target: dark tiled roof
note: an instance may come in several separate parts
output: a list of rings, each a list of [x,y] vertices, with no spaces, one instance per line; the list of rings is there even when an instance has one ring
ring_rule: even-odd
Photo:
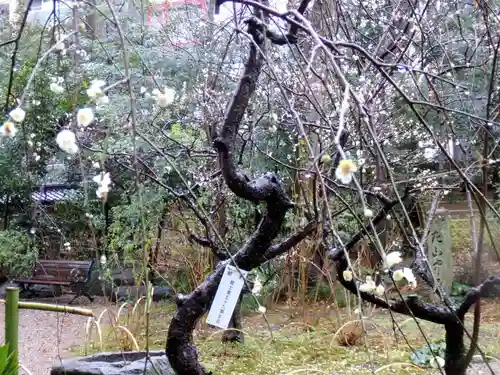
[[[43,188],[38,191],[33,192],[30,197],[37,202],[47,202],[66,201],[70,201],[78,199],[83,197],[83,191],[79,189],[58,187],[59,188]]]

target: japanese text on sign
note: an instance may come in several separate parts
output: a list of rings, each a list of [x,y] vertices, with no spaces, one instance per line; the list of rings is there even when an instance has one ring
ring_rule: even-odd
[[[244,284],[244,279],[239,275],[241,273],[245,278],[249,272],[240,270],[240,273],[234,266],[227,265],[225,269],[218,288],[207,317],[207,323],[216,327],[224,329],[228,327],[229,323]]]

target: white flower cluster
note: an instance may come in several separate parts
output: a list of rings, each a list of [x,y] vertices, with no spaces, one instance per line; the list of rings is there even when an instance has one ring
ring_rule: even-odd
[[[260,278],[256,277],[252,290],[252,294],[254,294],[256,296],[260,295],[260,292],[262,288],[262,284],[259,279]]]
[[[55,50],[60,52],[60,53],[64,55],[66,52],[66,47],[64,41],[65,43],[66,36],[64,35],[59,35],[56,40],[56,42],[54,46]]]
[[[49,88],[53,93],[58,94],[58,95],[63,93],[64,91],[64,87],[61,85],[64,81],[65,80],[61,77],[51,77],[51,81],[52,81],[49,86]]]
[[[96,102],[97,105],[102,105],[107,104],[109,103],[109,99],[102,89],[106,84],[105,81],[99,80],[93,80],[90,85],[90,87],[86,90],[88,96],[91,100]]]
[[[9,112],[10,119],[3,123],[0,129],[1,136],[13,137],[17,134],[17,129],[14,122],[20,123],[24,121],[26,114],[24,110],[19,106]],[[14,121],[10,121],[11,118]]]
[[[259,296],[263,285],[258,277],[256,277],[254,281],[254,283],[251,293],[255,296]],[[265,307],[259,304],[258,303],[258,307],[257,311],[262,314],[265,314],[266,312],[267,311]]]
[[[55,140],[59,148],[67,154],[73,155],[79,152],[76,135],[71,129],[62,129],[56,136]],[[19,106],[9,112],[9,118],[0,128],[1,135],[9,137],[15,136],[17,131],[15,124],[23,122],[26,116],[26,112],[21,107],[19,102]],[[98,105],[103,105],[109,103],[109,99],[105,94],[103,87],[107,84],[101,80],[93,80],[86,92],[90,101],[94,102]],[[109,173],[102,173],[98,176],[94,177],[94,181],[99,184],[96,194],[102,200],[106,200],[111,182]],[[93,110],[89,107],[85,107],[78,110],[76,116],[76,122],[80,129],[89,126],[95,119]],[[56,94],[61,94],[65,91],[62,85],[64,79],[60,77],[53,77],[49,89]],[[64,51],[63,37],[56,42],[55,49],[60,51]],[[36,162],[41,158],[37,153],[33,153]],[[32,147],[33,143],[30,138],[28,141],[28,146]]]
[[[71,131],[67,129],[63,129],[57,134],[56,138],[56,142],[60,149],[69,154],[76,154],[79,150],[78,146],[76,143],[76,134]]]
[[[164,91],[163,92],[158,89],[154,89],[152,92],[152,95],[156,103],[160,108],[164,108],[168,106],[174,102],[175,98],[175,90],[165,87]]]
[[[404,267],[404,268],[393,271],[393,279],[396,281],[400,281],[404,279],[408,282],[409,287],[412,289],[416,288],[417,282],[415,276],[410,268]],[[384,256],[384,268],[388,270],[397,264],[401,263],[403,259],[402,259],[400,251],[394,251]]]
[[[56,135],[56,142],[61,150],[71,155],[78,153],[79,149],[77,143],[76,134],[72,131],[68,129],[63,129]],[[101,87],[105,86],[105,82],[101,80],[93,80],[87,90],[87,94],[90,100],[102,105],[109,103],[109,98],[104,93]],[[78,126],[84,128],[90,125],[94,121],[95,117],[93,111],[89,106],[78,110],[76,118]]]
[[[359,291],[362,292],[370,293],[374,293],[379,296],[383,296],[385,292],[385,288],[382,284],[376,285],[372,277],[370,276],[366,276],[365,283],[361,283],[358,287]],[[348,270],[344,270],[342,275],[345,281],[349,281],[348,282],[353,280],[353,275],[352,271]]]
[[[378,296],[383,296],[385,292],[385,288],[382,283],[376,286],[376,284],[371,276],[366,276],[365,282],[358,285],[359,292],[372,293]],[[404,267],[404,268],[396,270],[392,273],[394,281],[400,281],[404,279],[408,282],[408,286],[412,289],[416,288],[417,284],[415,276],[410,268]],[[403,261],[400,251],[394,251],[383,256],[384,264],[384,269],[388,270]],[[353,281],[353,272],[350,270],[344,270],[342,274],[343,279],[348,282]]]
[[[347,159],[344,159],[340,161],[335,173],[336,178],[340,180],[343,184],[350,184],[352,180],[353,176],[357,171],[357,167],[355,163],[351,160]]]
[[[111,183],[112,183],[109,172],[106,173],[102,172],[101,173],[93,178],[93,181],[97,183],[98,185],[98,189],[96,190],[96,194],[99,199],[103,201],[106,201],[108,193],[109,193]]]
[[[401,263],[403,259],[402,258],[401,253],[398,251],[393,251],[383,256],[384,266],[385,269],[389,269],[395,265]]]
[[[273,134],[277,132],[278,128],[277,126],[279,123],[277,114],[273,112],[272,111],[269,115],[269,124],[271,125],[269,128],[269,132]]]

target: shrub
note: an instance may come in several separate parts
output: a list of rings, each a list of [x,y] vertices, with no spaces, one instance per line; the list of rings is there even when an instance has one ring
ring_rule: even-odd
[[[17,230],[6,230],[4,231],[0,231],[0,263],[7,276],[12,277],[27,276],[32,271],[36,257],[36,252],[34,247],[29,238],[28,234]]]

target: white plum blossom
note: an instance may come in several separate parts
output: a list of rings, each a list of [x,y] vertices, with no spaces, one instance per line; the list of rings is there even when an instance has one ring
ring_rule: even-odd
[[[100,263],[101,265],[105,265],[105,264],[107,261],[106,255],[104,254],[102,254],[100,258]]]
[[[343,275],[344,280],[348,282],[352,281],[353,279],[353,274],[351,270],[344,270],[342,275]]]
[[[321,158],[321,162],[325,164],[327,164],[331,162],[331,156],[327,153],[325,153]]]
[[[71,131],[67,129],[65,129],[60,131],[56,137],[56,142],[60,149],[69,154],[76,154],[79,150],[79,149],[76,143],[76,135]]]
[[[14,121],[19,123],[23,121],[25,119],[26,113],[22,108],[18,107],[16,107],[16,108],[11,111],[10,111],[9,115]]]
[[[393,278],[395,281],[399,281],[403,280],[404,276],[403,270],[402,269],[398,269],[393,272]]]
[[[376,289],[376,285],[371,276],[366,276],[366,279],[364,284],[359,285],[359,291],[362,292],[370,293],[374,291]]]
[[[393,279],[396,281],[400,281],[404,279],[406,279],[410,288],[412,289],[416,288],[417,284],[416,278],[415,277],[411,269],[406,267],[405,268],[394,271],[393,275]]]
[[[165,88],[163,92],[159,91],[161,90],[155,89],[152,91],[152,95],[157,105],[162,108],[166,107],[174,102],[175,96],[175,90],[174,90],[170,88],[166,87]]]
[[[434,356],[436,357],[431,358],[429,362],[430,367],[433,368],[443,368],[445,365],[445,361],[442,357],[438,356]]]
[[[373,217],[373,211],[367,208],[364,211],[364,215],[366,218],[370,218]]]
[[[424,157],[427,159],[431,160],[435,158],[438,152],[436,149],[430,148],[425,148],[424,151]]]
[[[98,175],[93,177],[93,181],[101,185],[110,185],[112,181],[111,180],[109,172],[103,173],[105,172],[102,172]]]
[[[266,313],[267,309],[263,306],[259,306],[258,308],[258,312],[264,314]]]
[[[55,46],[54,45],[55,50],[59,51],[63,51],[65,50],[65,46],[64,41],[65,37],[66,36],[62,35],[57,39]]]
[[[344,280],[348,282],[352,281],[353,277],[352,271],[348,270],[344,270],[342,274]]]
[[[403,269],[404,277],[407,281],[409,285],[410,288],[412,289],[416,288],[417,284],[416,278],[415,277],[411,269],[406,267],[404,268]]]
[[[262,288],[262,284],[258,278],[256,278],[254,282],[254,285],[252,289],[252,294],[256,295],[257,296],[259,295]]]
[[[83,108],[78,110],[77,115],[77,121],[78,125],[85,127],[89,125],[94,120],[94,116],[93,112],[91,108]]]
[[[93,176],[93,181],[97,183],[99,185],[96,191],[96,194],[98,198],[102,200],[106,200],[110,189],[109,186],[112,183],[109,172],[106,173],[102,172],[100,174],[94,177]]]
[[[7,122],[4,122],[0,129],[0,132],[2,136],[10,137],[14,137],[16,135],[17,131],[17,129],[14,123],[10,121],[5,121]]]
[[[378,296],[383,296],[385,291],[385,287],[381,284],[379,284],[375,289],[374,293]]]
[[[107,196],[107,195],[109,192],[109,187],[107,186],[102,186],[102,185],[97,188],[96,193],[97,197],[101,200],[106,200]]]
[[[100,96],[102,94],[104,94],[100,87],[96,86],[90,86],[86,91],[89,98],[93,100],[94,100]]]
[[[398,251],[394,251],[384,256],[384,269],[388,269],[392,267],[397,264],[401,263],[403,259],[402,260],[401,253]]]
[[[105,95],[103,96],[102,96],[96,100],[96,104],[99,105],[104,105],[109,104],[109,97]]]
[[[93,80],[90,85],[90,86],[86,91],[88,96],[91,100],[96,101],[96,103],[101,105],[109,103],[109,98],[107,97],[102,89],[106,84],[105,81],[101,80]]]
[[[55,93],[56,94],[60,94],[64,92],[64,88],[62,86],[55,82],[52,82],[49,87],[51,91]]]
[[[357,167],[355,163],[351,160],[347,159],[344,159],[340,161],[335,173],[336,178],[340,180],[343,184],[348,184],[352,181],[353,175],[357,170]]]

